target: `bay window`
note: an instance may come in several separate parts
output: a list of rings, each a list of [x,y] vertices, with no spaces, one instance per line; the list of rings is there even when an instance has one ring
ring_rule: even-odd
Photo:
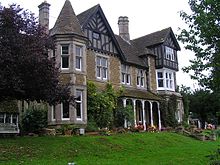
[[[80,90],[76,90],[76,114],[77,120],[82,120],[82,91]]]
[[[158,90],[169,90],[173,91],[175,90],[174,83],[174,72],[167,70],[158,70],[157,73],[157,86]]]
[[[76,54],[75,58],[76,56],[75,63],[75,69],[81,71],[82,69],[82,63],[83,49],[81,46],[76,45]]]
[[[61,69],[66,70],[64,69],[69,69],[69,45],[61,45]]]
[[[62,120],[69,120],[70,116],[69,111],[69,102],[65,102],[61,103],[61,110]]]

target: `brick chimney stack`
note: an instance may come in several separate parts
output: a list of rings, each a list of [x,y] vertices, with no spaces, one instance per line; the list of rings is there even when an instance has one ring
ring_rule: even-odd
[[[120,16],[118,19],[119,32],[119,36],[123,39],[129,43],[130,43],[129,27],[129,21],[127,16]]]
[[[47,34],[49,31],[49,9],[50,5],[46,0],[38,6],[39,10],[39,23],[40,25],[45,27]]]

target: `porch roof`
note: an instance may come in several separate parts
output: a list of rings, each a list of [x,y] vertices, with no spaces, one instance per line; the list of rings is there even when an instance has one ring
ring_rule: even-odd
[[[122,93],[121,97],[137,98],[139,99],[154,100],[159,101],[164,99],[158,95],[153,93],[149,91],[136,89],[127,89],[127,87],[123,93]]]

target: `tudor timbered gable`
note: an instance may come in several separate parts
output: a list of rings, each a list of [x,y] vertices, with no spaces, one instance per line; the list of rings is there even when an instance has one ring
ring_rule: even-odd
[[[98,4],[97,6],[93,7],[97,9],[90,9],[84,13],[81,14],[77,16],[81,24],[86,37],[89,39],[87,48],[95,50],[103,53],[116,55],[117,56],[124,58],[119,46],[117,42],[114,34],[100,6]],[[88,11],[90,10],[94,10],[92,12]]]

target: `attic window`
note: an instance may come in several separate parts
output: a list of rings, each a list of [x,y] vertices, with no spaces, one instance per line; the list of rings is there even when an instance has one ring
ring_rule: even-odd
[[[171,48],[166,46],[165,48],[166,50],[166,59],[173,61],[174,61],[174,50]]]
[[[93,38],[95,39],[99,39],[100,37],[99,33],[93,32]]]

